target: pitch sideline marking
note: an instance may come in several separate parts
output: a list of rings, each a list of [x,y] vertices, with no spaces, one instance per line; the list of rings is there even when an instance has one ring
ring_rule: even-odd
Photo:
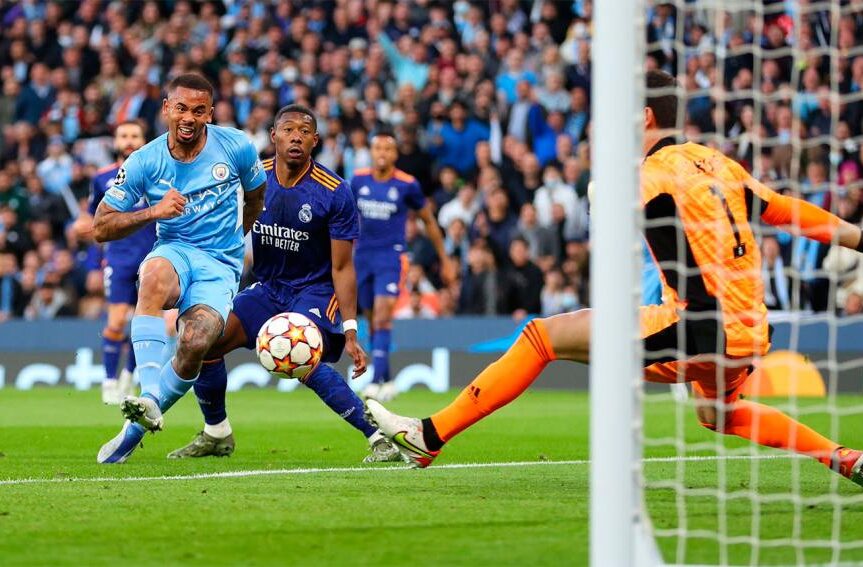
[[[261,476],[277,476],[336,473],[403,472],[415,470],[408,467],[394,467],[346,467],[279,469],[256,469],[182,475],[174,475],[143,477],[83,477],[4,479],[0,480],[0,486],[81,482],[134,482],[200,480],[223,478],[239,478]],[[508,468],[543,466],[567,466],[590,465],[590,459],[579,460],[495,462],[487,463],[456,463],[429,467],[428,471],[460,469]],[[658,457],[642,459],[646,464],[663,463],[731,460],[762,460],[795,458],[794,454],[775,454],[747,455],[700,455],[681,457]]]

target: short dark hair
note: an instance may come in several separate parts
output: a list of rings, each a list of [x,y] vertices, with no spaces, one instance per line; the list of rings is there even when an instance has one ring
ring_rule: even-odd
[[[677,124],[678,98],[676,93],[653,94],[654,90],[665,89],[677,86],[675,78],[669,73],[659,70],[651,70],[646,73],[646,106],[652,110],[659,128],[674,128]]]
[[[299,104],[290,104],[281,108],[276,114],[273,123],[274,128],[288,113],[297,113],[306,115],[311,118],[314,130],[317,132],[317,120],[315,115],[311,109],[306,106]]]
[[[114,129],[115,134],[119,127],[129,125],[138,126],[141,130],[143,136],[146,137],[147,131],[146,125],[142,120],[138,119],[127,119],[117,124]]]
[[[397,139],[396,135],[393,129],[387,126],[382,126],[375,129],[371,134],[370,139],[380,136],[385,137],[390,137],[394,139]]]
[[[510,245],[511,245],[517,242],[522,243],[524,246],[529,248],[529,243],[527,239],[524,235],[520,233],[511,238]]]
[[[202,75],[195,73],[185,73],[177,76],[170,81],[167,86],[166,91],[169,94],[180,87],[195,90],[207,92],[211,100],[214,98],[214,88],[211,82]]]

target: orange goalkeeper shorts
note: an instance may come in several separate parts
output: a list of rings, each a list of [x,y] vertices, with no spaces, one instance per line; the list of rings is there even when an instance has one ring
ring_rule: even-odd
[[[714,355],[708,357],[706,351],[703,356],[690,352],[686,357],[690,360],[680,360],[681,354],[686,352],[687,347],[678,348],[678,342],[683,341],[693,342],[687,334],[700,332],[697,326],[681,330],[681,322],[677,309],[672,305],[652,305],[639,307],[641,337],[644,342],[645,350],[655,362],[650,362],[650,357],[645,363],[644,373],[646,381],[660,383],[675,383],[690,382],[697,396],[710,399],[722,399],[727,403],[733,402],[738,396],[741,388],[749,376],[751,359]],[[705,339],[702,343],[707,345],[718,340],[708,331],[704,333],[711,336],[699,337]],[[701,328],[710,329],[706,324]],[[709,361],[703,358],[714,359]]]

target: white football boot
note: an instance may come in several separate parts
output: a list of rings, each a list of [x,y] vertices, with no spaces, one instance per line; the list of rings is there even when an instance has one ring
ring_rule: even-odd
[[[134,396],[135,392],[135,386],[133,373],[124,368],[121,372],[117,380],[119,392],[120,392],[121,400],[129,396]]]
[[[137,422],[147,430],[153,432],[162,430],[164,421],[162,413],[156,402],[148,396],[127,396],[121,404],[121,411],[125,418],[133,422]]]
[[[436,457],[440,454],[440,450],[432,451],[426,446],[423,436],[423,428],[421,419],[400,416],[390,412],[375,400],[367,400],[366,405],[370,421],[379,428],[382,433],[392,440],[401,453],[404,460],[409,464],[417,468],[427,468]]]
[[[376,399],[381,385],[377,383],[370,383],[361,391],[361,397],[364,399]]]
[[[369,446],[369,454],[363,459],[363,463],[390,462],[401,462],[403,459],[399,450],[379,429],[368,438]]]
[[[113,380],[105,379],[102,383],[101,389],[102,393],[102,403],[108,405],[119,405],[122,401],[124,396],[123,395],[119,388],[118,379]]]
[[[394,382],[393,381],[389,381],[380,385],[377,397],[373,398],[382,403],[388,402],[394,399],[399,393]]]

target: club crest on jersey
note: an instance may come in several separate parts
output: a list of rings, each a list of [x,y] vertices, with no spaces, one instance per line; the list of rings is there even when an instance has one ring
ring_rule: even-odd
[[[113,181],[113,185],[117,186],[125,183],[126,179],[126,171],[124,167],[121,167],[118,171]]]
[[[313,217],[310,204],[307,203],[302,205],[299,211],[298,216],[301,221],[305,223],[310,223]]]
[[[392,201],[396,201],[398,198],[398,190],[394,187],[390,187],[387,194],[388,199]]]
[[[369,187],[368,186],[364,186],[359,189],[359,194],[362,195],[369,195],[370,193],[371,192]]]
[[[219,163],[213,166],[212,173],[213,177],[218,181],[223,181],[227,178],[229,174],[229,170],[227,165],[223,163]]]

